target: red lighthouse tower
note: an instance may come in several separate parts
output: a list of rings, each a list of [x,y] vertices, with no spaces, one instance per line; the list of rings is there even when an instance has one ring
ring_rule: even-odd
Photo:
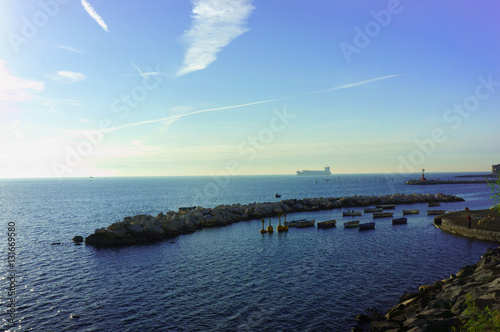
[[[426,179],[424,175],[424,173],[425,169],[422,169],[422,175],[420,180],[422,181],[426,181]]]

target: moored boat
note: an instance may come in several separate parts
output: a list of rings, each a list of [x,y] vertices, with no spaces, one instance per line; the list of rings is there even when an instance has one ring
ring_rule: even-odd
[[[410,209],[408,210],[403,210],[403,215],[414,214],[419,214],[419,210],[417,209]]]
[[[281,196],[281,195],[277,193],[273,196],[276,198],[280,198]]]
[[[300,219],[301,220],[294,220],[290,222],[286,222],[285,224],[289,227],[303,228],[304,227],[313,227],[315,222],[315,220]]]
[[[384,218],[391,217],[393,216],[393,212],[380,212],[378,213],[373,213],[373,218]]]
[[[364,211],[366,213],[381,212],[383,211],[383,208],[365,208]]]
[[[381,208],[385,210],[386,209],[395,209],[395,206],[397,205],[391,204],[384,204],[380,205],[375,205],[376,208]]]
[[[392,223],[393,225],[397,225],[406,224],[407,222],[407,218],[403,218],[405,217],[401,218],[392,219]]]
[[[439,206],[440,204],[440,202],[428,202],[428,207],[432,207]]]
[[[345,228],[354,228],[358,227],[360,222],[359,220],[357,220],[353,221],[345,222],[344,225]]]
[[[328,228],[332,228],[336,227],[336,220],[326,220],[328,221],[318,222],[317,224],[317,228],[321,228],[325,229]]]
[[[365,230],[374,229],[375,227],[375,222],[371,222],[367,223],[359,224],[359,230],[362,231],[360,230]]]
[[[427,215],[440,215],[446,213],[446,210],[427,210]]]
[[[348,211],[346,212],[342,212],[342,215],[345,216],[361,216],[362,214],[362,212],[360,211]]]

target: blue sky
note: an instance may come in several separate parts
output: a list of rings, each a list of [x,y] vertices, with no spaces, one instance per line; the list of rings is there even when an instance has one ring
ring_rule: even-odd
[[[500,10],[499,2],[372,1],[280,0],[271,1],[225,0],[172,1],[64,0],[17,1],[0,1],[0,177],[143,176],[234,174],[291,174],[300,169],[319,169],[330,164],[334,173],[368,173],[430,171],[489,171],[492,164],[500,163],[499,107],[500,103],[500,31],[496,13]]]

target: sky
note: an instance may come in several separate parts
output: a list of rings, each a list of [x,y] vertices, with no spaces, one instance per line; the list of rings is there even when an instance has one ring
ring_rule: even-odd
[[[500,27],[498,21],[499,1],[420,1],[246,0],[145,1],[113,0],[1,0],[0,5],[0,178],[62,177],[293,174],[298,170],[331,167],[334,174],[355,173],[412,173],[424,168],[429,172],[489,172],[492,164],[500,164]]]

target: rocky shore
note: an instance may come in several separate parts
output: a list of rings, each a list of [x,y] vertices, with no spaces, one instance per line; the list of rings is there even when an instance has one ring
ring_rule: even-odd
[[[235,222],[274,217],[284,213],[307,212],[340,208],[344,207],[369,206],[380,204],[404,204],[438,202],[449,202],[464,201],[459,196],[440,194],[399,194],[380,196],[358,196],[334,198],[311,198],[282,200],[278,202],[269,202],[244,204],[222,205],[212,208],[195,207],[187,208],[181,208],[177,211],[162,212],[155,217],[148,215],[139,215],[132,217],[125,217],[121,222],[116,222],[105,228],[98,229],[92,234],[85,238],[85,244],[97,246],[116,246],[149,243],[184,234],[190,233],[202,228],[228,225]]]
[[[420,286],[416,292],[403,294],[398,304],[391,309],[384,315],[377,313],[371,315],[359,314],[355,317],[359,323],[352,331],[391,331],[395,332],[402,331],[420,332],[429,331],[450,331],[452,327],[458,327],[469,318],[466,310],[468,301],[475,304],[480,311],[487,307],[492,311],[500,310],[500,248],[488,250],[476,264],[467,266],[462,269],[456,274],[451,275],[448,279],[437,281],[432,285]]]

